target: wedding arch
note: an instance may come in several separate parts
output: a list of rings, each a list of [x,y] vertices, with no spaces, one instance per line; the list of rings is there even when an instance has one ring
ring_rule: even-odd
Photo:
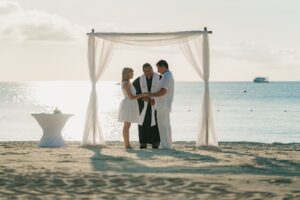
[[[177,44],[181,49],[183,54],[200,77],[204,82],[204,91],[202,105],[202,116],[199,125],[196,142],[196,146],[219,146],[214,127],[211,102],[209,90],[209,73],[210,69],[209,62],[209,40],[208,35],[212,33],[212,31],[208,31],[206,27],[202,30],[158,33],[127,33],[105,32],[96,32],[92,28],[92,32],[88,33],[88,63],[90,79],[92,84],[92,89],[87,110],[82,143],[84,145],[100,145],[105,143],[100,125],[98,113],[98,104],[96,88],[97,82],[108,66],[115,50],[118,44],[134,45],[139,46],[154,46],[173,45]]]

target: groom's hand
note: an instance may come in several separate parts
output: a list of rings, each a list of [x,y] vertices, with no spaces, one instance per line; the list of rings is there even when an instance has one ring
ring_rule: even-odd
[[[154,99],[150,99],[150,104],[153,105],[155,104],[155,100]]]
[[[148,97],[152,97],[153,96],[151,92],[147,92],[143,94]]]
[[[151,99],[149,97],[143,97],[142,100],[147,102]]]

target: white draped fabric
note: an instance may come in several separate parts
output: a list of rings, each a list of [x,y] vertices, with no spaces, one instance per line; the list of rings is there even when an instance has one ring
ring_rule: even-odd
[[[180,46],[183,53],[186,58],[197,73],[201,77],[204,82],[204,91],[202,105],[202,115],[201,120],[199,124],[200,131],[198,133],[196,143],[197,147],[201,146],[206,145],[218,146],[218,142],[215,131],[213,121],[213,117],[211,107],[211,102],[209,92],[209,68],[210,70],[209,61],[209,47],[208,34],[203,34],[203,37],[201,38],[199,37],[193,40],[181,43]],[[201,41],[202,38],[202,42]],[[202,43],[202,47],[201,44]]]
[[[180,42],[188,41],[199,37],[203,32],[204,31],[186,31],[186,32],[164,33],[94,33],[95,36],[99,38],[116,43],[139,46],[157,46],[168,45],[177,44]]]
[[[96,83],[107,67],[116,45],[118,43],[130,45],[143,46],[152,46],[171,45],[178,44],[186,58],[204,82],[204,92],[202,106],[202,114],[199,131],[197,135],[197,139],[196,143],[197,147],[210,145],[214,146],[218,146],[218,143],[214,127],[211,104],[209,93],[209,54],[208,31],[187,31],[185,32],[161,33],[95,33],[93,32],[88,34],[88,51],[89,69],[92,86],[92,90],[89,105],[87,111],[84,134],[82,144],[104,144],[104,141],[101,130],[98,115],[98,111],[96,87]]]
[[[102,145],[105,144],[102,134],[102,132],[99,120],[98,111],[98,101],[97,97],[96,84],[99,79],[104,72],[113,54],[115,48],[115,44],[109,41],[96,39],[94,35],[88,36],[88,55],[89,73],[92,85],[92,89],[86,115],[86,120],[84,130],[84,134],[82,142],[83,145],[94,145],[98,144]]]

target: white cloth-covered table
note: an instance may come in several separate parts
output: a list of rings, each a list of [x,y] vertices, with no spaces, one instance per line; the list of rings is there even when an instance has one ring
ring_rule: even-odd
[[[65,146],[65,144],[61,134],[61,131],[63,128],[68,119],[73,115],[71,114],[47,114],[41,113],[43,114],[31,114],[37,121],[41,127],[43,131],[43,135],[38,145],[38,147],[61,147]]]

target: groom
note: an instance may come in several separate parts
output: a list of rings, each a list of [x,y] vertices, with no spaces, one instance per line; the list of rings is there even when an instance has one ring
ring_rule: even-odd
[[[143,98],[138,100],[140,114],[139,125],[138,127],[139,131],[139,135],[140,149],[147,148],[147,144],[151,144],[153,148],[158,148],[160,144],[160,139],[159,132],[157,124],[156,112],[154,106],[154,100],[148,97]],[[143,64],[143,75],[138,78],[133,82],[133,86],[135,87],[137,95],[142,93],[153,92],[157,91],[158,84],[161,76],[153,71],[152,67],[149,63]]]
[[[157,92],[155,92],[147,93],[149,97],[155,97],[155,102],[157,114],[158,127],[160,135],[161,143],[161,148],[166,149],[172,149],[172,134],[170,122],[170,113],[171,111],[174,94],[174,79],[172,73],[169,69],[168,63],[164,60],[160,60],[157,64],[157,68],[159,73],[163,76],[160,80],[158,84]]]

